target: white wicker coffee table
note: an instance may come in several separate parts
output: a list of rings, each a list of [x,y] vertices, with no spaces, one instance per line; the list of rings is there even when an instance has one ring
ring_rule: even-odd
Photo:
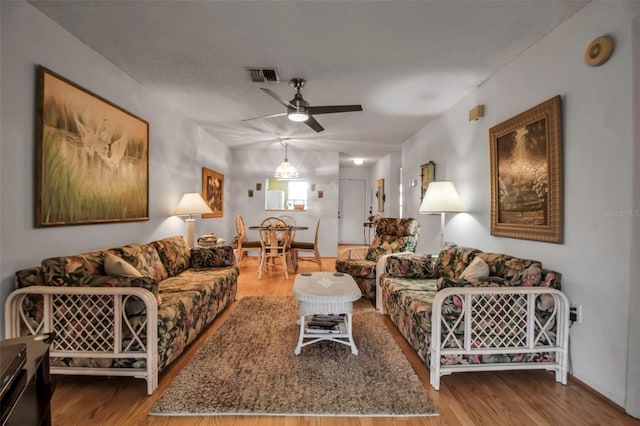
[[[298,343],[294,351],[296,355],[300,355],[302,347],[325,340],[336,342],[350,346],[352,354],[357,355],[358,350],[353,339],[352,330],[352,322],[353,302],[361,298],[361,292],[351,275],[329,272],[317,272],[309,274],[299,274],[295,277],[293,289],[294,297],[299,300],[300,328]],[[309,323],[315,316],[321,315],[332,316],[337,324],[336,329],[328,330],[310,330]]]

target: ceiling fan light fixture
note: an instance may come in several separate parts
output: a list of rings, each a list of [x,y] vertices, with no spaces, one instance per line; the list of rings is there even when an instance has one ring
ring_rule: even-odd
[[[296,122],[303,122],[308,120],[309,116],[306,112],[302,111],[295,111],[288,113],[288,116],[289,120]]]
[[[295,122],[301,122],[305,124],[316,132],[321,132],[325,130],[315,117],[316,114],[325,114],[362,111],[362,105],[334,105],[312,106],[304,99],[301,93],[301,88],[305,85],[306,80],[299,78],[294,78],[290,81],[290,85],[294,86],[296,90],[294,97],[290,101],[286,101],[273,91],[267,88],[260,88],[263,92],[270,96],[287,109],[286,112],[248,119],[242,121],[246,121],[263,118],[268,118],[286,115],[289,120]]]

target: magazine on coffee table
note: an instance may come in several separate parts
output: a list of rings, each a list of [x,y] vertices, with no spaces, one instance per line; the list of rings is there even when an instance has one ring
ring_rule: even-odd
[[[344,315],[313,315],[305,324],[305,333],[316,334],[345,334],[345,328]]]

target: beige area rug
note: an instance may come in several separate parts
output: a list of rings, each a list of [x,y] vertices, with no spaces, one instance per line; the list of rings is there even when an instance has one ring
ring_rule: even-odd
[[[352,416],[424,416],[437,415],[437,411],[411,366],[387,329],[380,314],[375,311],[368,301],[359,301],[354,304],[354,339],[359,350],[359,355],[352,355],[348,346],[326,341],[304,347],[300,356],[294,355],[299,327],[296,322],[298,318],[297,301],[290,297],[244,297],[227,317],[216,332],[204,344],[189,363],[176,377],[152,409],[151,415],[168,416],[237,415]]]

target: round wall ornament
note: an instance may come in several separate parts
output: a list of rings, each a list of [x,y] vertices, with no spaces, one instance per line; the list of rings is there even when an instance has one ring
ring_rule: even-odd
[[[587,47],[585,51],[585,59],[586,63],[592,66],[598,66],[604,64],[608,60],[611,55],[613,51],[613,41],[610,37],[605,35],[597,38],[592,41]]]

